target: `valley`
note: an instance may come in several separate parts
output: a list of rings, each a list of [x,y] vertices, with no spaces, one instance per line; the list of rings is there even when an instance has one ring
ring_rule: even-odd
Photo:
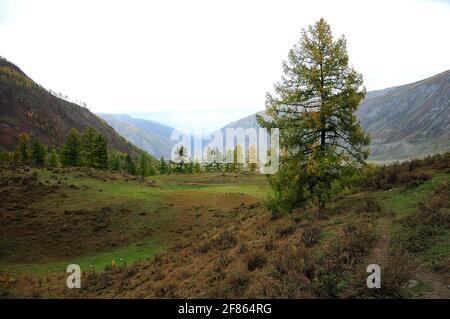
[[[42,169],[2,166],[0,180],[2,238],[0,244],[0,294],[4,297],[49,297],[54,298],[91,297],[235,297],[301,298],[326,297],[375,297],[379,298],[436,296],[442,298],[449,298],[448,259],[450,255],[448,208],[443,209],[441,228],[430,237],[421,231],[410,233],[404,221],[417,215],[425,208],[421,202],[428,200],[433,203],[433,193],[450,183],[449,156],[421,164],[392,185],[372,186],[373,182],[349,190],[330,204],[327,217],[322,220],[315,219],[313,211],[300,209],[282,217],[273,216],[262,203],[271,191],[265,176],[236,174],[163,175],[141,178],[122,173],[116,173],[86,168]],[[383,290],[375,292],[365,289],[365,266],[369,263],[380,263],[383,273]],[[65,287],[65,268],[70,263],[78,263],[83,271],[82,288],[71,290]],[[421,171],[428,176],[426,180],[404,185]],[[437,205],[448,207],[448,199],[437,200]],[[387,188],[368,192],[373,187]]]

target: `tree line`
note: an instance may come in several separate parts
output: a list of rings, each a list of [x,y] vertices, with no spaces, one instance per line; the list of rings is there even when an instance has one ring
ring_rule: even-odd
[[[158,171],[158,164],[156,160],[148,154],[144,152],[141,153],[140,158],[135,158],[128,154],[115,150],[109,150],[107,141],[105,136],[91,127],[87,127],[81,134],[74,128],[70,129],[64,144],[61,148],[47,146],[37,139],[32,139],[25,133],[19,133],[19,141],[14,151],[8,152],[0,152],[0,160],[7,161],[12,164],[17,165],[29,165],[37,167],[90,167],[103,170],[122,171],[134,175],[139,175],[144,177],[156,174]]]
[[[90,167],[98,169],[125,172],[132,175],[144,177],[159,174],[188,174],[211,173],[234,173],[257,172],[259,165],[253,162],[246,164],[239,161],[242,152],[238,144],[232,152],[227,155],[233,162],[225,162],[221,152],[217,149],[206,149],[206,163],[191,160],[186,154],[186,150],[183,146],[176,150],[176,161],[168,160],[163,157],[157,160],[145,152],[141,153],[139,157],[133,157],[129,154],[114,150],[109,150],[106,137],[91,127],[87,127],[81,134],[75,127],[70,129],[63,146],[59,148],[45,145],[37,139],[31,139],[27,133],[19,133],[19,141],[14,151],[8,152],[0,152],[0,159],[14,165],[30,165],[36,167],[48,167],[52,168],[65,167]],[[246,156],[247,162],[256,155],[255,151],[251,146]]]

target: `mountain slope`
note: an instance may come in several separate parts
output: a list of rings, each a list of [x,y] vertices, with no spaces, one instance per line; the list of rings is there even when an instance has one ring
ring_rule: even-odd
[[[158,122],[148,120],[135,118],[124,114],[111,114],[99,113],[98,115],[129,141],[158,158],[161,157],[170,158],[172,146],[177,142],[170,139],[171,134],[174,129]]]
[[[91,126],[106,137],[109,147],[137,156],[141,151],[118,134],[104,121],[85,108],[57,97],[53,95],[29,78],[19,67],[0,57],[0,149],[13,150],[18,141],[18,134],[24,132],[48,145],[55,146],[62,146],[69,129],[73,127],[81,131],[87,126]]]
[[[450,70],[411,84],[374,91],[367,93],[356,114],[363,128],[370,133],[371,139],[371,160],[401,160],[416,157],[423,157],[428,155],[450,151]],[[231,123],[221,129],[224,133],[226,128],[238,128],[259,127],[254,114]],[[263,110],[257,114],[264,114]]]
[[[357,115],[364,129],[370,133],[371,137],[372,159],[403,159],[413,157],[420,157],[450,150],[450,70],[424,80],[394,88],[382,95],[366,98],[357,111]]]

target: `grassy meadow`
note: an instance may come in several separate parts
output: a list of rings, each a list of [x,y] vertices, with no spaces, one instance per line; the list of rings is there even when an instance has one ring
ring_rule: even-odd
[[[221,174],[163,175],[141,178],[125,174],[85,168],[42,169],[2,166],[0,177],[0,223],[2,231],[0,241],[0,294],[4,297],[123,297],[127,298],[192,297],[346,298],[449,297],[449,264],[450,258],[449,195],[450,171],[444,166],[433,163],[406,169],[405,163],[394,171],[403,172],[398,176],[374,177],[370,182],[348,190],[328,205],[326,218],[317,220],[312,208],[299,209],[282,216],[273,216],[263,203],[271,191],[266,176],[251,174]],[[379,263],[383,270],[383,288],[376,291],[368,290],[365,285],[367,274],[364,268],[370,263]],[[83,289],[70,290],[65,285],[65,267],[71,263],[79,264],[83,272]]]

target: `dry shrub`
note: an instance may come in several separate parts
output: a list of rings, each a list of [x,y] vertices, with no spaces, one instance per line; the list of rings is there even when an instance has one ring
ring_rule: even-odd
[[[409,280],[413,278],[413,270],[410,265],[408,258],[403,255],[397,255],[395,256],[389,256],[386,265],[381,265],[381,288],[373,288],[371,289],[367,287],[367,278],[369,275],[365,268],[361,268],[358,275],[349,287],[349,294],[344,297],[350,298],[362,298],[391,299],[406,298],[412,296],[410,291],[406,288]]]
[[[283,226],[278,229],[277,232],[278,237],[281,238],[289,236],[293,234],[297,228],[297,226],[295,225],[289,225],[287,226]]]
[[[237,240],[234,234],[227,230],[223,231],[220,235],[208,242],[202,245],[198,248],[198,251],[202,253],[206,253],[211,250],[213,249],[224,250],[232,248],[237,245]]]
[[[362,257],[368,253],[372,247],[376,237],[373,230],[369,225],[368,222],[361,221],[357,223],[352,223],[345,226],[343,234],[338,237],[330,243],[328,259],[335,265],[341,265],[341,267],[345,267],[354,265],[360,261]]]
[[[312,253],[307,249],[300,247],[294,247],[290,245],[284,245],[278,250],[271,263],[271,270],[269,274],[273,279],[272,285],[269,287],[265,287],[265,295],[274,298],[303,298],[311,295],[311,280],[315,277],[316,269],[316,262]]]
[[[382,209],[377,200],[372,198],[368,198],[356,203],[354,208],[356,213],[379,213],[383,210]]]
[[[177,297],[176,293],[177,287],[175,284],[171,283],[163,283],[155,287],[155,296],[159,298],[177,298]]]
[[[247,271],[245,271],[242,267],[238,267],[232,270],[228,275],[223,290],[224,296],[227,298],[238,298],[243,297],[248,287],[250,281],[250,277]]]
[[[245,257],[248,271],[252,272],[253,271],[259,268],[263,268],[265,265],[267,260],[263,252],[259,251],[255,251],[250,253]]]
[[[311,225],[307,225],[309,226],[306,226],[302,233],[301,237],[301,241],[305,244],[306,247],[311,247],[319,243],[321,233],[321,229],[319,227]]]
[[[361,188],[371,190],[386,190],[396,186],[399,186],[409,188],[415,187],[430,179],[435,171],[444,171],[450,167],[450,153],[438,154],[434,156],[425,158],[420,160],[416,159],[409,162],[397,163],[387,166],[378,167],[369,171],[362,172],[363,177],[357,183]]]

